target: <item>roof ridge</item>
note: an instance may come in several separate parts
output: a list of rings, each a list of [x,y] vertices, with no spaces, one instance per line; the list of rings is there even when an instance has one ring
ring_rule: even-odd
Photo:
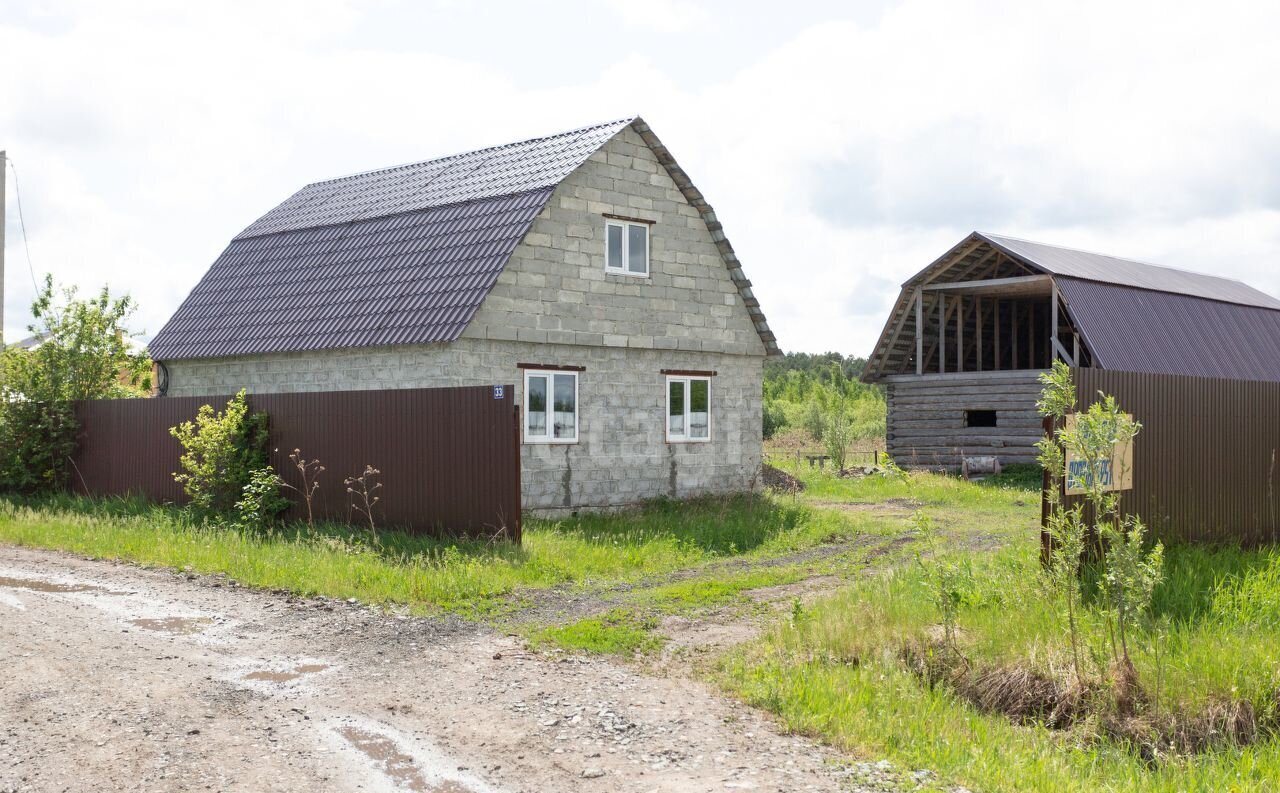
[[[250,240],[256,240],[274,236],[299,232],[333,228],[360,223],[386,220],[424,212],[442,210],[460,206],[504,199],[509,199],[541,192],[554,192],[555,186],[539,186],[503,194],[479,198],[461,199],[447,203],[409,209],[382,215],[349,219],[297,228],[287,228],[246,236],[238,235],[232,238],[232,243]]]
[[[555,133],[474,149],[459,151],[443,156],[361,171],[305,184],[303,188],[319,186],[402,169],[421,166],[488,152],[493,152],[537,142],[570,136],[578,136],[614,125],[633,123],[639,116],[630,116]]]
[[[1190,269],[1161,264],[1079,248],[1042,242],[1005,234],[999,234],[977,230],[973,232],[991,242],[991,238],[1002,239],[1100,257],[1119,260],[1124,262],[1202,277],[1214,278],[1220,280],[1240,284],[1251,289],[1257,289],[1243,280]],[[1148,288],[1149,291],[1164,291],[1155,289]]]

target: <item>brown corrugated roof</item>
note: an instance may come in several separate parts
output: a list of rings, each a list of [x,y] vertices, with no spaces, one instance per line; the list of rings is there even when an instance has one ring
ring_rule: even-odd
[[[1237,280],[1214,275],[1145,263],[1127,259],[982,232],[974,232],[974,236],[985,240],[1012,256],[1046,273],[1142,289],[1180,294],[1196,297],[1272,309],[1280,309],[1280,300]]]
[[[1056,278],[1069,314],[1092,354],[1095,366],[1113,370],[1280,382],[1280,310],[1066,277]]]

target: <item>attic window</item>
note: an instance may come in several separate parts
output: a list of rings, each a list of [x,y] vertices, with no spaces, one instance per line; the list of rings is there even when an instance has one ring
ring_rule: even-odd
[[[997,412],[994,410],[965,410],[965,427],[972,427],[992,428],[998,426],[997,419]]]
[[[606,272],[646,278],[649,274],[649,229],[648,224],[609,219],[606,222]]]

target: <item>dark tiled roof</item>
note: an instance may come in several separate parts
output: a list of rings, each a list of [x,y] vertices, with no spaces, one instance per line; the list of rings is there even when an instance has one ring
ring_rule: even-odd
[[[491,289],[506,262],[558,184],[632,120],[626,119],[555,135],[308,185],[238,234],[148,346],[156,361],[263,353],[456,341]]]
[[[309,184],[237,235],[239,239],[305,228],[342,223],[554,187],[633,119],[625,119],[550,136],[475,151],[424,162],[380,170]]]
[[[155,360],[168,360],[338,348],[448,342],[459,337],[554,188],[547,188],[384,217],[233,240],[148,348]]]
[[[1073,321],[1093,355],[1096,366],[1106,369],[1249,380],[1280,381],[1280,311],[1254,306],[1060,276],[1057,281]]]

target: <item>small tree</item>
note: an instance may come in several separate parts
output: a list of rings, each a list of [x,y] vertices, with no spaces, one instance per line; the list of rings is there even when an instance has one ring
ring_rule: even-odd
[[[182,471],[174,474],[174,479],[182,485],[195,511],[203,517],[235,515],[237,502],[241,499],[255,472],[268,467],[269,427],[267,414],[249,412],[245,393],[242,389],[219,413],[207,404],[201,407],[194,422],[188,421],[170,429],[171,435],[179,440],[184,450],[180,460]]]
[[[823,441],[828,455],[831,459],[837,472],[844,470],[847,460],[849,447],[854,439],[854,425],[840,405],[837,409],[828,415],[823,433]]]
[[[1098,539],[1103,550],[1100,589],[1110,612],[1112,656],[1126,679],[1131,680],[1136,676],[1129,652],[1129,637],[1137,619],[1149,609],[1153,593],[1162,576],[1163,548],[1158,542],[1149,552],[1145,546],[1145,528],[1138,518],[1121,514],[1119,495],[1107,488],[1107,467],[1115,465],[1115,450],[1131,442],[1141,430],[1141,424],[1123,411],[1114,397],[1104,394],[1085,411],[1075,412],[1074,425],[1057,430],[1055,442],[1041,442],[1041,459],[1054,482],[1047,496],[1051,508],[1048,526],[1054,545],[1050,562],[1050,574],[1067,599],[1071,615],[1078,607],[1078,571],[1088,536]],[[1041,378],[1046,387],[1038,404],[1043,414],[1064,418],[1075,409],[1074,389],[1067,366],[1056,361],[1051,372]],[[1085,521],[1081,507],[1066,509],[1060,495],[1061,477],[1065,476],[1065,458],[1067,453],[1081,461],[1086,502],[1090,509],[1090,521]],[[1070,620],[1078,676],[1082,675],[1079,658],[1078,627],[1073,616]],[[1114,478],[1125,472],[1110,471]]]
[[[130,296],[113,297],[106,286],[94,297],[81,299],[74,288],[57,289],[48,275],[31,308],[33,322],[28,326],[36,345],[29,349],[9,348],[0,343],[0,488],[23,491],[53,488],[65,483],[77,442],[78,427],[71,404],[74,400],[144,396],[149,389],[149,360],[145,352],[133,349],[129,341],[134,335],[123,328],[136,309]]]
[[[1079,575],[1080,560],[1084,552],[1086,528],[1082,516],[1082,508],[1078,505],[1068,509],[1063,504],[1062,485],[1065,469],[1065,456],[1056,435],[1043,438],[1038,444],[1040,465],[1049,473],[1049,487],[1044,493],[1049,505],[1047,525],[1051,546],[1046,572],[1052,588],[1065,605],[1075,673],[1079,684],[1083,687],[1084,679],[1080,637],[1079,618],[1082,603]],[[1055,361],[1051,371],[1039,375],[1044,388],[1037,405],[1041,415],[1053,418],[1058,426],[1075,410],[1076,398],[1069,367],[1061,361]]]

